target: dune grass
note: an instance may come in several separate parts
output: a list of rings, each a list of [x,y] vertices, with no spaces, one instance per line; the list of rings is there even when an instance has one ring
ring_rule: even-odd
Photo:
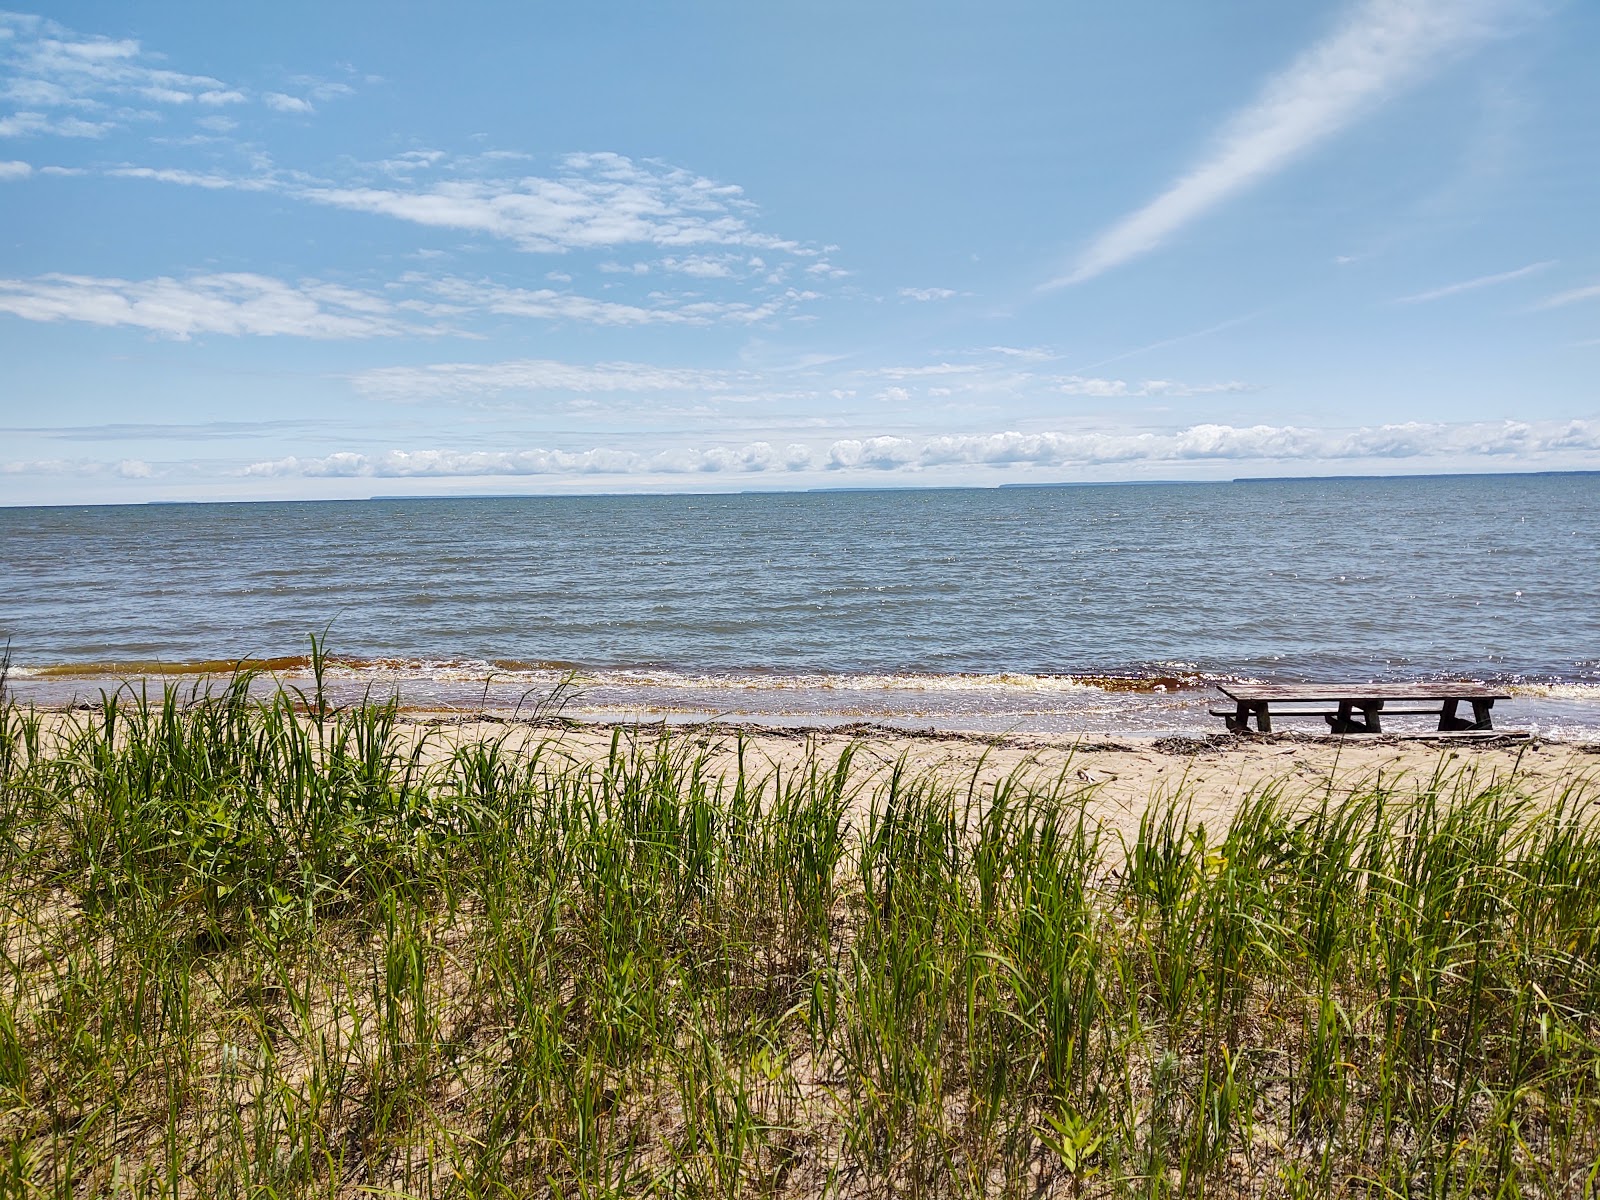
[[[614,734],[608,755],[574,762],[553,742],[419,743],[403,736],[393,703],[331,710],[320,694],[257,697],[244,676],[208,695],[123,693],[65,719],[0,702],[0,1196],[980,1195],[1593,1196],[1600,1157],[1600,827],[1592,788],[1532,796],[1461,773],[1372,784],[1353,795],[1256,792],[1225,830],[1192,826],[1180,797],[1154,802],[1130,844],[1108,844],[1092,817],[1092,790],[1066,778],[952,782],[897,769],[864,790],[848,754],[780,771],[740,749],[737,768],[716,770],[695,737]]]

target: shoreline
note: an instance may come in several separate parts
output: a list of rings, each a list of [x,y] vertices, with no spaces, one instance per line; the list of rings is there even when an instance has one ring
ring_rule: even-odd
[[[326,664],[322,690],[336,706],[396,700],[408,716],[440,712],[463,716],[553,712],[588,723],[747,726],[766,730],[863,727],[990,736],[1009,735],[1121,737],[1202,736],[1220,732],[1221,722],[1207,711],[1220,699],[1214,689],[1225,677],[1199,673],[1040,675],[1021,673],[825,673],[680,670],[662,667],[583,671],[550,665],[497,670],[490,664],[433,664],[415,660],[360,660],[359,666],[335,659]],[[219,693],[234,677],[225,664],[206,662],[117,675],[88,665],[51,668],[13,666],[5,687],[17,701],[44,709],[98,703],[104,694],[158,695],[170,687],[184,700],[206,690]],[[1497,725],[1548,740],[1600,740],[1600,684],[1579,681],[1507,683],[1512,698],[1496,709]],[[278,691],[314,694],[318,679],[295,660],[252,676],[252,693],[262,698]],[[1426,723],[1402,719],[1394,733],[1428,733]]]

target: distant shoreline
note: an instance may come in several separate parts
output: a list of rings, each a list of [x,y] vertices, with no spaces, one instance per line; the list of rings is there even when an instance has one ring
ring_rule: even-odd
[[[906,484],[797,488],[661,491],[655,490],[578,492],[564,491],[378,494],[362,497],[319,497],[256,499],[224,498],[42,504],[0,503],[0,510],[50,510],[259,505],[297,505],[383,503],[426,501],[589,500],[752,497],[842,494],[873,494],[959,492],[993,492],[1068,489],[1219,486],[1239,484],[1317,482],[1327,483],[1438,479],[1587,477],[1600,475],[1600,469],[1571,470],[1419,472],[1415,473],[1254,476],[1214,479],[1073,480],[993,484]]]

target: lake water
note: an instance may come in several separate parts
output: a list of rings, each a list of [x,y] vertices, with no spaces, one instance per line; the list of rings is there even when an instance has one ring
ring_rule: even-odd
[[[1215,680],[1393,680],[1471,677],[1513,685],[1496,723],[1578,736],[1600,733],[1600,473],[1031,488],[0,509],[0,639],[11,639],[13,692],[46,703],[87,696],[158,665],[180,673],[239,658],[266,660],[291,682],[302,681],[308,632],[328,629],[340,696],[398,688],[407,704],[511,707],[577,670],[574,715],[693,719],[715,714],[791,724],[867,720],[949,728],[1142,731],[1220,728],[1204,711]]]

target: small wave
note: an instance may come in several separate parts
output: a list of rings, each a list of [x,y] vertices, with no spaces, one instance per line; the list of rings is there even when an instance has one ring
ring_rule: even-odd
[[[549,685],[569,677],[582,687],[655,688],[675,690],[754,692],[997,692],[1063,693],[1091,691],[1158,694],[1206,687],[1216,678],[1198,673],[1059,674],[1020,672],[793,672],[736,670],[691,672],[661,667],[593,668],[558,660],[330,656],[323,661],[329,677],[346,680],[367,678],[377,682],[495,683]],[[314,664],[308,655],[261,658],[110,661],[11,667],[15,678],[123,680],[144,677],[228,676],[241,671],[294,678],[311,674]]]
[[[1600,683],[1519,683],[1511,685],[1508,689],[1514,696],[1526,696],[1557,700],[1570,700],[1584,702],[1600,702]]]
[[[33,667],[11,667],[14,674],[45,678],[131,678],[149,676],[210,676],[249,672],[284,673],[310,669],[312,660],[307,656],[283,656],[263,659],[214,659],[170,662],[157,660],[50,664]]]

